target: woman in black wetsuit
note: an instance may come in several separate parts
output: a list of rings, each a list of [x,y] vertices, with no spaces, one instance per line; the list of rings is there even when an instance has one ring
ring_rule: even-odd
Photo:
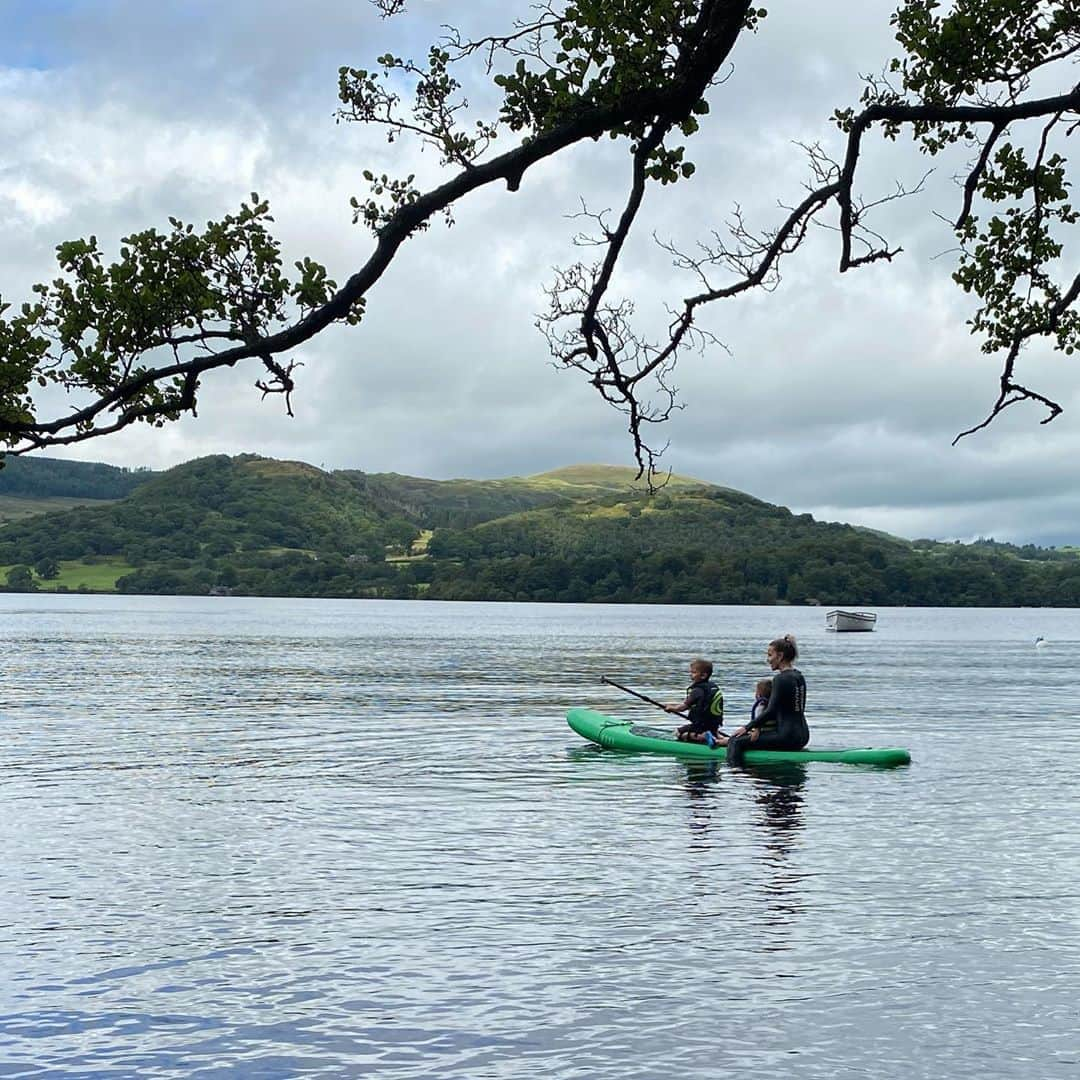
[[[733,764],[741,764],[744,752],[748,749],[800,750],[809,742],[809,731],[805,717],[806,683],[802,673],[793,666],[798,654],[794,636],[786,635],[768,644],[767,657],[770,668],[778,674],[773,678],[769,703],[750,723],[734,732],[727,745],[727,761]]]

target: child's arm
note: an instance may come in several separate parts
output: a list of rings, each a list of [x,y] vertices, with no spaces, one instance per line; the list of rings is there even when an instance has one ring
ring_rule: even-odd
[[[682,703],[676,704],[672,703],[664,706],[667,712],[672,713],[678,713],[687,712],[704,692],[699,688],[695,687],[689,690],[685,699]]]

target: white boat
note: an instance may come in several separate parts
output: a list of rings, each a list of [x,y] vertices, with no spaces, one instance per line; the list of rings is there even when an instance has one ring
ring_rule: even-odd
[[[828,630],[841,631],[870,631],[874,630],[877,617],[875,613],[862,611],[833,610],[826,614],[826,626]]]

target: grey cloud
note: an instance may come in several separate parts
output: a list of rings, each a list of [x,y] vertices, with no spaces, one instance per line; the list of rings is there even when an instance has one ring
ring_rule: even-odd
[[[951,232],[933,213],[954,213],[961,154],[937,170],[922,197],[882,206],[877,220],[906,253],[893,265],[837,276],[835,235],[824,231],[786,264],[780,289],[714,306],[704,320],[731,349],[684,357],[676,378],[685,407],[654,440],[672,442],[664,462],[679,471],[808,511],[916,535],[1063,538],[1076,518],[1075,458],[1080,389],[1076,367],[1033,351],[1024,369],[1073,410],[1045,429],[1031,409],[952,449],[954,434],[982,418],[996,388],[996,361],[981,356],[963,324],[970,308],[949,281]],[[416,153],[332,120],[338,64],[363,64],[387,47],[418,56],[438,24],[462,14],[457,4],[415,4],[425,21],[376,19],[367,4],[325,0],[309,3],[149,4],[112,0],[26,30],[51,36],[65,68],[18,78],[0,127],[10,152],[0,171],[0,219],[7,239],[0,260],[0,290],[6,296],[47,273],[54,243],[94,231],[106,242],[175,213],[198,223],[232,209],[253,187],[271,200],[289,259],[310,253],[342,281],[371,252],[371,237],[349,223],[348,196],[362,191],[361,168],[435,176],[435,157]],[[578,461],[631,462],[624,421],[573,374],[555,371],[533,323],[553,267],[586,254],[570,247],[580,192],[592,210],[621,205],[628,168],[624,146],[604,142],[583,147],[528,174],[520,192],[486,191],[461,206],[452,230],[438,225],[408,243],[399,262],[371,294],[364,326],[334,330],[302,349],[294,420],[286,418],[279,400],[260,401],[253,368],[208,377],[199,418],[159,431],[136,430],[71,452],[86,459],[161,467],[202,453],[251,451],[327,465],[433,476],[495,476],[535,472]],[[690,247],[703,230],[722,226],[736,200],[762,228],[782,220],[778,202],[798,199],[807,169],[794,140],[839,140],[829,114],[858,98],[860,72],[878,71],[893,49],[884,6],[834,3],[777,7],[754,40],[739,45],[732,79],[713,93],[713,111],[689,152],[700,168],[693,181],[649,193],[641,229],[617,285],[635,297],[643,327],[658,334],[667,322],[666,304],[697,290],[697,283],[676,274],[650,234]],[[924,163],[909,147],[873,143],[864,156],[863,190],[871,197],[921,177]],[[19,209],[8,183],[15,179],[55,201],[55,218],[34,221]],[[467,16],[477,27],[505,9],[493,2],[468,6]]]

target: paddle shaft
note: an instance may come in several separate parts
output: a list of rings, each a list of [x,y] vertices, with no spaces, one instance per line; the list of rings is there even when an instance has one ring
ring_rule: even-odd
[[[655,706],[665,712],[669,711],[665,705],[645,695],[639,693],[610,679],[605,676],[601,676],[601,682],[617,688],[637,698]],[[677,715],[686,719],[686,714],[682,712],[675,712],[671,715]],[[716,732],[721,735],[727,735],[719,727]]]
[[[659,702],[645,695],[641,694],[602,675],[601,682],[615,687],[637,698],[655,706],[663,711],[668,712],[666,706]],[[685,717],[685,713],[677,712],[673,714]]]

